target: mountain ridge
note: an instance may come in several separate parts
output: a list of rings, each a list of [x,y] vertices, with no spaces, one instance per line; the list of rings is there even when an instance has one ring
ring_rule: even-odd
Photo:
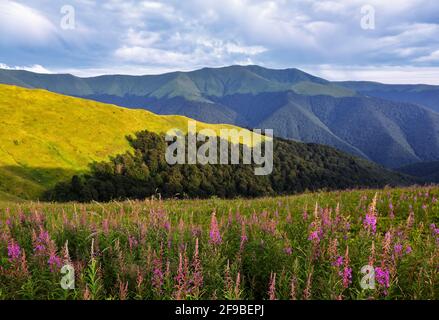
[[[186,72],[173,72],[160,75],[142,76],[108,75],[86,78],[81,78],[69,75],[43,75],[22,71],[0,70],[0,82],[32,87],[38,87],[55,92],[136,109],[140,108],[164,115],[178,114],[209,123],[227,123],[249,128],[274,129],[275,135],[299,141],[326,144],[357,156],[361,156],[390,168],[396,168],[416,162],[439,160],[439,115],[431,107],[418,103],[399,101],[394,97],[387,99],[381,94],[372,94],[371,83],[333,82],[320,78],[294,68],[274,70],[257,66],[231,66],[220,68],[207,68]],[[418,87],[407,86],[411,91],[424,92]],[[393,87],[377,83],[378,88],[385,87],[394,92]],[[401,91],[406,87],[396,87]]]

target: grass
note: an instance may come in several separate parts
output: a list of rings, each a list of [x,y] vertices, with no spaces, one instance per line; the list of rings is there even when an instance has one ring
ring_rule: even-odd
[[[134,110],[53,93],[44,90],[28,89],[6,85],[0,85],[0,111],[2,115],[0,122],[0,199],[15,197],[26,199],[37,199],[45,189],[64,179],[88,169],[88,164],[94,161],[106,160],[110,156],[123,153],[131,148],[124,136],[146,129],[153,132],[161,133],[177,127],[186,132],[188,118],[181,116],[159,116],[144,110]],[[238,128],[230,125],[213,125],[197,122],[197,129],[211,128],[217,131],[221,128]]]
[[[437,299],[439,295],[438,266],[439,252],[439,186],[312,193],[294,196],[270,198],[225,200],[214,198],[207,200],[152,200],[85,204],[71,203],[67,204],[28,202],[18,204],[12,201],[0,203],[0,280],[2,284],[0,298],[7,299],[280,299]],[[75,290],[62,290],[60,267],[66,263],[75,268]],[[371,264],[376,273],[376,289],[362,289],[359,282],[364,276],[360,268]]]

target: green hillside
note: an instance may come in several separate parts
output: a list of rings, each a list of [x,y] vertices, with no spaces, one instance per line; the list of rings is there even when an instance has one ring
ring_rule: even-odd
[[[432,162],[422,162],[409,165],[402,167],[397,169],[399,172],[423,179],[424,181],[429,182],[439,183],[439,161],[434,161]]]
[[[37,199],[44,190],[61,180],[88,169],[88,164],[93,161],[107,160],[108,156],[123,153],[131,148],[125,136],[144,129],[158,133],[174,128],[186,129],[188,118],[181,116],[159,116],[144,110],[134,110],[53,93],[43,90],[27,89],[6,85],[0,85],[0,155],[0,199]],[[226,127],[235,127],[230,125],[211,125],[198,122],[197,129],[210,128],[217,130]]]

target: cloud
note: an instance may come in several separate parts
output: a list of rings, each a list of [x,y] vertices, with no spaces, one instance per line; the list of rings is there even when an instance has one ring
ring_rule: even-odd
[[[56,32],[56,30],[52,23],[40,12],[27,6],[18,3],[14,1],[6,0],[2,0],[0,3],[0,43],[7,43],[10,45],[44,45],[49,43],[53,38]]]
[[[77,29],[65,32],[59,28],[60,8],[65,4],[65,0],[24,0],[18,1],[0,0],[0,44],[1,60],[9,65],[43,65],[52,70],[71,70],[88,74],[94,71],[104,73],[108,70],[136,72],[137,68],[142,72],[162,70],[187,70],[207,66],[213,67],[234,64],[259,64],[269,67],[285,68],[290,67],[330,65],[336,73],[348,66],[358,68],[382,68],[394,74],[390,67],[434,68],[439,66],[437,55],[439,48],[439,5],[437,0],[324,0],[320,1],[306,0],[297,1],[283,0],[169,0],[165,1],[131,0],[110,0],[106,1],[76,0],[69,1],[76,11]],[[360,23],[362,17],[361,8],[366,4],[373,6],[376,16],[376,27],[372,30],[362,30]]]
[[[336,81],[346,81],[350,80],[355,81],[372,81],[393,84],[432,84],[439,85],[439,67],[426,67],[404,66],[357,66],[353,66],[347,65],[343,66],[335,65],[315,65],[313,66],[302,66],[301,68],[306,71],[329,80]]]
[[[426,56],[424,56],[414,59],[414,61],[419,62],[439,62],[439,50],[437,50]]]
[[[43,73],[48,74],[53,73],[41,65],[21,66],[9,66],[3,63],[0,63],[0,69],[15,70],[24,70],[33,72],[38,73]]]

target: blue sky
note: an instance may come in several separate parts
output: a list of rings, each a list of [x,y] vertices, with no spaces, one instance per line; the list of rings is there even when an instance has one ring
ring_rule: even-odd
[[[234,64],[255,64],[275,68],[295,67],[332,80],[372,80],[390,83],[430,83],[439,84],[439,4],[437,0],[333,0],[329,1],[293,0],[264,1],[256,0],[186,0],[152,1],[117,0],[102,1],[84,0],[24,0],[20,1],[0,0],[0,67],[32,70],[37,72],[70,73],[81,76],[90,76],[102,74],[153,74],[176,70],[191,70],[207,66],[216,67]],[[71,5],[74,9],[75,23],[73,29],[61,28],[61,22],[65,14],[61,13],[61,7]],[[362,9],[366,5],[374,11],[375,25],[373,29],[363,29],[361,23],[366,14]]]

